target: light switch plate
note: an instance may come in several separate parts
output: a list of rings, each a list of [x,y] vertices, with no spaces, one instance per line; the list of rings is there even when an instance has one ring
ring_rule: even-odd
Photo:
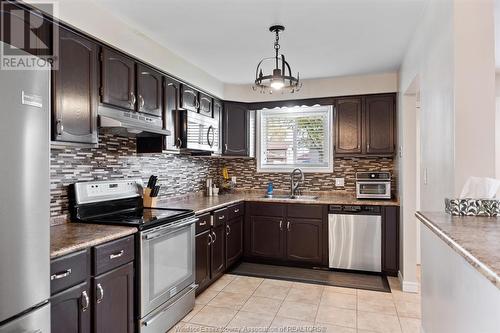
[[[335,186],[338,187],[344,187],[345,185],[345,183],[344,178],[335,178]]]

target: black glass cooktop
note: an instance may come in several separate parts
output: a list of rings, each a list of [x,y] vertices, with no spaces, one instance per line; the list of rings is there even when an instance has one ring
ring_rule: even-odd
[[[80,219],[81,222],[89,223],[106,224],[129,226],[134,226],[142,230],[147,229],[161,225],[172,223],[184,218],[195,215],[192,210],[177,209],[159,208],[142,208],[128,211],[124,211],[86,218],[87,219]]]

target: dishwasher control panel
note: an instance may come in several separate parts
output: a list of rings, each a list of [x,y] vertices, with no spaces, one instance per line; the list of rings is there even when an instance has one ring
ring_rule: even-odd
[[[332,214],[353,214],[374,215],[381,215],[381,207],[379,206],[356,205],[355,205],[329,205],[329,213]]]

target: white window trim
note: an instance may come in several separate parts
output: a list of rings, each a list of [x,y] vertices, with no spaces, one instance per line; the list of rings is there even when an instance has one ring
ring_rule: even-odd
[[[323,109],[325,108],[329,108],[327,120],[329,125],[328,132],[329,130],[328,141],[328,166],[324,167],[309,167],[302,165],[276,166],[277,167],[269,166],[261,167],[261,110],[256,110],[256,155],[257,173],[288,173],[297,168],[301,169],[303,173],[333,173],[334,169],[334,161],[333,138],[333,105],[325,106],[315,105],[315,107]],[[282,108],[274,108],[278,110]],[[272,110],[270,109],[262,109],[265,110]]]

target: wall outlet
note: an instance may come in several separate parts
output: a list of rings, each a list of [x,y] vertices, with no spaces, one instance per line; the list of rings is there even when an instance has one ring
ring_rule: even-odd
[[[345,183],[344,178],[335,178],[335,186],[338,187],[344,187],[345,185]]]

